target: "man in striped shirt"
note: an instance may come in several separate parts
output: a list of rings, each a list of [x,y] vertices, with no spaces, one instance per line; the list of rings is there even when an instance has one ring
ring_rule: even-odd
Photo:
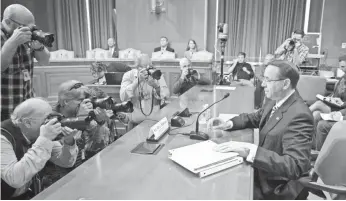
[[[13,111],[15,107],[25,100],[34,97],[33,82],[33,71],[34,63],[33,58],[35,57],[40,65],[47,65],[49,62],[50,54],[47,48],[42,44],[40,42],[31,40],[32,34],[29,27],[35,24],[35,20],[33,14],[24,6],[17,4],[12,4],[5,9],[3,15],[3,19],[1,23],[1,121],[9,119],[9,116]]]

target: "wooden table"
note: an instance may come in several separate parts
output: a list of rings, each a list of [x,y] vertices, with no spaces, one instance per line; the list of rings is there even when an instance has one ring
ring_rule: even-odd
[[[186,107],[192,112],[200,112],[204,104],[209,104],[222,97],[228,90],[218,90],[213,86],[196,86],[177,99],[173,100],[170,104],[156,114],[154,120],[146,120],[112,144],[38,195],[33,199],[53,199],[57,200],[66,199],[177,199],[253,199],[253,170],[251,166],[245,163],[201,179],[195,175],[168,159],[168,150],[199,142],[177,133],[187,133],[194,129],[196,114],[186,119],[186,125],[192,124],[188,127],[172,130],[169,135],[164,136],[160,142],[166,144],[157,155],[144,155],[129,153],[136,145],[144,141],[148,134],[149,128],[159,119],[165,116],[170,119],[173,113]],[[217,142],[223,142],[231,140],[250,142],[254,140],[253,130],[247,129],[242,131],[224,132],[222,137],[217,137],[210,134],[211,139]],[[212,109],[214,114],[228,113],[235,107],[243,107],[238,105],[228,104],[222,106],[218,105]],[[224,102],[241,101],[237,94],[244,94],[244,87],[238,87]],[[252,111],[253,108],[245,108],[247,102],[243,100],[244,110]],[[202,89],[212,89],[212,92],[201,92]],[[205,131],[205,126],[201,125],[200,129]],[[253,99],[248,102],[253,104]]]

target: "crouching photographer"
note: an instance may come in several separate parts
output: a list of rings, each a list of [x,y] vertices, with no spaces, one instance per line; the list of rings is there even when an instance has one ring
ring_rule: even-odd
[[[275,52],[276,57],[281,60],[285,60],[293,63],[298,66],[299,66],[305,61],[307,56],[309,52],[309,48],[305,45],[302,42],[305,34],[304,31],[297,29],[299,30],[295,30],[292,34],[292,37],[285,40],[283,44],[279,46]]]
[[[184,93],[194,86],[198,84],[201,85],[206,85],[211,84],[211,81],[201,76],[199,72],[198,71],[193,69],[190,60],[186,58],[184,58],[180,60],[181,75],[177,78],[179,79],[174,83],[173,88],[173,93],[179,95],[183,94]]]
[[[133,113],[128,115],[129,122],[129,130],[146,119],[155,119],[154,114],[163,106],[165,101],[169,96],[169,91],[167,85],[163,76],[160,70],[156,69],[151,66],[151,62],[149,56],[144,54],[136,59],[136,64],[137,68],[132,70],[125,73],[122,80],[120,92],[120,99],[123,101],[132,101],[134,109]]]
[[[29,199],[40,192],[40,178],[38,174],[45,166],[48,160],[53,163],[61,167],[66,168],[72,167],[76,160],[78,149],[75,142],[75,132],[71,129],[62,127],[60,123],[54,118],[45,123],[46,118],[52,111],[52,107],[45,100],[38,98],[31,98],[18,105],[14,110],[10,119],[1,122],[1,200],[18,199]],[[53,140],[62,131],[65,135],[61,141],[62,143]]]

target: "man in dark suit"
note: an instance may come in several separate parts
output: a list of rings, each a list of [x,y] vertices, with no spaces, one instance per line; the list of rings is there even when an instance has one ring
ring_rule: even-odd
[[[173,52],[174,54],[174,49],[168,46],[168,38],[164,36],[162,36],[160,40],[160,47],[155,48],[154,51],[155,52],[157,52],[162,51],[162,52],[166,51]]]
[[[238,152],[240,156],[244,157],[255,169],[254,188],[254,199],[305,199],[309,193],[296,181],[310,170],[310,155],[312,136],[314,129],[313,117],[308,107],[297,92],[296,87],[299,77],[298,71],[294,64],[287,61],[271,61],[265,71],[262,85],[267,98],[272,99],[256,112],[249,114],[243,114],[226,122],[219,119],[212,119],[209,123],[213,125],[219,120],[219,126],[214,126],[213,129],[234,130],[249,128],[259,128],[259,145],[248,143],[231,141],[216,146],[215,150],[221,152]]]
[[[107,42],[108,42],[108,48],[109,54],[111,57],[112,58],[117,58],[119,57],[119,53],[115,45],[115,41],[114,38],[109,38]]]

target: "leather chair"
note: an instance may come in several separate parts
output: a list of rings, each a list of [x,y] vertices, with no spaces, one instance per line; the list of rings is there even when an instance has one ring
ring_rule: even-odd
[[[326,91],[326,85],[327,81],[326,78],[318,76],[304,75],[300,75],[300,77],[299,81],[297,85],[297,89],[299,93],[305,102],[310,103],[312,103],[316,101],[316,95],[318,94],[325,95]]]

